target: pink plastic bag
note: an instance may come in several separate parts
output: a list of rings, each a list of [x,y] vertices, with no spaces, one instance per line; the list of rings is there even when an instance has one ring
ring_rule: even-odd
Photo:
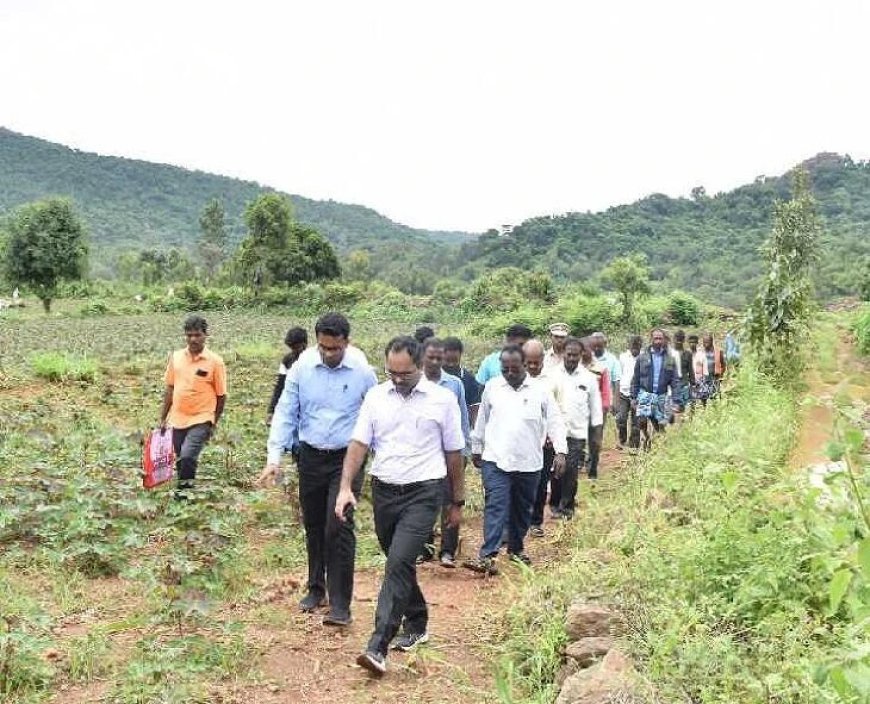
[[[146,438],[143,453],[143,486],[147,489],[151,489],[170,480],[173,476],[175,456],[172,440],[172,430],[168,429],[162,435],[160,429],[154,429]]]

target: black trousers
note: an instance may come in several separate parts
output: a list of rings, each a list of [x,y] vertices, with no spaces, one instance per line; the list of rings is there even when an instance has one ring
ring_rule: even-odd
[[[586,440],[567,437],[568,452],[564,472],[561,483],[562,492],[558,509],[572,516],[576,506],[576,498],[579,472],[584,460],[586,445]]]
[[[389,484],[375,478],[372,482],[372,495],[376,535],[387,560],[375,614],[375,627],[367,649],[386,655],[391,641],[396,637],[403,622],[405,633],[426,633],[428,622],[428,609],[417,580],[416,560],[428,538],[443,502],[444,478],[401,485]]]
[[[607,419],[607,413],[603,417],[603,424],[597,428],[591,425],[588,426],[587,456],[587,470],[589,478],[593,479],[597,478],[600,455],[603,443],[603,434]]]
[[[198,458],[213,433],[213,425],[210,421],[183,428],[172,428],[172,435],[173,448],[176,456],[176,468],[179,488],[190,488],[195,478],[198,465]]]
[[[341,615],[349,615],[353,589],[356,540],[354,528],[353,510],[349,512],[347,522],[342,522],[336,517],[334,511],[346,449],[321,451],[303,442],[300,446],[298,461],[299,485],[299,496],[305,530],[308,562],[308,590],[319,595],[328,594],[331,613]],[[359,471],[352,486],[354,494],[358,499],[365,475]]]
[[[555,453],[552,444],[547,443],[543,449],[543,464],[536,496],[533,506],[531,522],[532,526],[540,527],[543,523],[544,515],[544,509],[551,480],[551,471]],[[559,506],[557,502],[554,506]]]

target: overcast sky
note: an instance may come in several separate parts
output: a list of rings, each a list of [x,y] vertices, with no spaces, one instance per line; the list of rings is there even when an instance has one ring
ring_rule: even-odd
[[[0,0],[0,126],[91,151],[168,163],[254,180],[292,193],[367,205],[398,221],[419,227],[478,231],[542,214],[600,209],[658,192],[683,196],[698,184],[711,193],[783,171],[819,151],[836,151],[864,159],[870,154],[867,36],[870,16],[867,3],[848,0],[802,1],[730,0],[718,3],[660,0],[581,2],[441,0],[266,2],[262,1]]]

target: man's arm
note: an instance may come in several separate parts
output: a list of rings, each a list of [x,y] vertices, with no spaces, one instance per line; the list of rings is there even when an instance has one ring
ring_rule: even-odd
[[[486,427],[490,411],[489,390],[484,388],[479,409],[471,435],[472,457],[472,461],[475,467],[480,467],[482,458],[481,456],[483,451]]]
[[[448,513],[448,518],[447,522],[450,527],[455,527],[460,525],[461,521],[461,510],[465,500],[464,473],[465,461],[460,451],[447,451],[445,455],[448,476],[452,487],[452,495],[450,499],[451,504]]]
[[[349,507],[355,507],[357,502],[352,490],[352,484],[364,462],[369,446],[357,440],[351,440],[344,458],[340,486],[335,505],[335,515],[343,522],[347,520],[345,513]]]
[[[462,432],[466,444],[466,448],[463,452],[464,455],[470,455],[470,437],[471,429],[469,420],[469,416],[464,387],[460,380],[458,398],[460,412]]]
[[[283,391],[274,412],[267,443],[267,469],[277,470],[280,466],[281,458],[285,448],[294,446],[297,438],[301,404],[299,393],[299,365],[294,365],[288,373]]]
[[[635,360],[635,364],[632,378],[630,394],[632,401],[636,401],[639,392],[640,376],[640,367],[641,355],[639,355]]]
[[[217,397],[216,402],[215,415],[214,426],[218,426],[217,425],[223,413],[225,405],[226,399],[226,395],[222,395]]]
[[[165,391],[160,414],[159,425],[161,430],[165,430],[166,426],[167,417],[171,407],[173,397],[174,387],[167,385]]]

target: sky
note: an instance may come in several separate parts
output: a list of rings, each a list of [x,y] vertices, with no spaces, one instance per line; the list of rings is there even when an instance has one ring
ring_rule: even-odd
[[[88,151],[172,164],[252,180],[298,195],[366,205],[399,222],[428,229],[481,231],[539,215],[602,209],[657,193],[679,196],[702,184],[710,194],[749,182],[759,175],[778,175],[822,150],[848,153],[856,160],[870,157],[867,35],[870,3],[851,0],[731,0],[715,3],[663,0],[584,2],[489,0],[394,1],[134,0],[0,0],[0,126]]]

